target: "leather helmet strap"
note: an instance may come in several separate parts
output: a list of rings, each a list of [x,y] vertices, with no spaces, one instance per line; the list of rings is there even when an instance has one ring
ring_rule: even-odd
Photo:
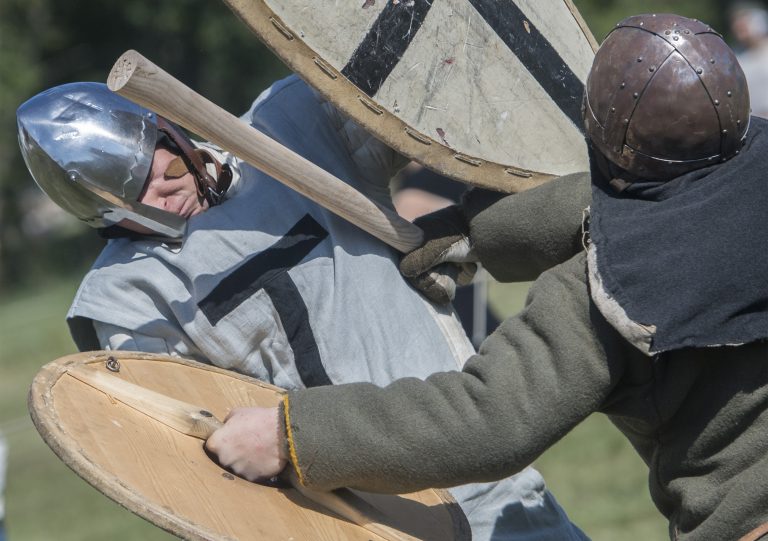
[[[169,137],[180,151],[180,156],[189,171],[195,179],[197,195],[200,202],[207,201],[210,207],[220,203],[223,196],[231,184],[232,174],[231,170],[227,164],[221,164],[209,153],[205,151],[198,151],[186,135],[174,125],[158,115],[157,120],[158,129]],[[209,173],[206,167],[207,163],[214,164],[218,178],[214,179]]]

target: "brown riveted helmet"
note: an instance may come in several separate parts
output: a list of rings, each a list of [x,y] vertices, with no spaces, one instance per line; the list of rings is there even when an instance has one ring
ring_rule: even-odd
[[[687,172],[732,158],[742,149],[749,124],[749,96],[745,76],[733,53],[719,34],[702,22],[671,14],[650,14],[629,17],[616,25],[598,51],[588,78],[585,96],[584,117],[586,132],[594,145],[605,157],[633,175],[650,180],[666,180]]]

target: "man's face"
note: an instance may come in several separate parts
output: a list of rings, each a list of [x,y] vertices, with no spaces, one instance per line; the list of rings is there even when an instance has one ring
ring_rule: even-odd
[[[169,175],[168,168],[177,157],[178,155],[159,143],[154,153],[151,169],[143,190],[138,199],[141,203],[179,215],[187,219],[204,211],[209,207],[205,199],[201,205],[198,199],[194,177],[188,170],[180,176]],[[144,234],[151,234],[154,232],[145,227],[128,220],[122,220],[119,225],[129,230]]]

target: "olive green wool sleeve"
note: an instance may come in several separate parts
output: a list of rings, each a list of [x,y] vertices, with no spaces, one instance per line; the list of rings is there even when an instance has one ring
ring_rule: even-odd
[[[586,172],[561,177],[526,191],[506,196],[484,190],[470,190],[464,197],[462,208],[470,227],[470,240],[475,254],[494,278],[503,282],[532,281],[545,270],[564,262],[583,249],[581,232],[583,212],[591,203],[590,175]]]
[[[594,315],[586,290],[584,258],[582,254],[541,276],[534,285],[523,313],[504,322],[467,363],[462,372],[436,373],[424,381],[413,378],[401,379],[382,389],[366,383],[321,387],[289,393],[286,414],[293,461],[305,485],[324,490],[345,486],[380,492],[406,492],[429,487],[441,487],[499,479],[521,470],[594,410],[598,409],[622,371],[608,366],[606,352],[590,322]]]

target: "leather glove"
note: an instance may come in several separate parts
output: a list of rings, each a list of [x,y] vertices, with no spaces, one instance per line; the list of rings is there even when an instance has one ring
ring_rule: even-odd
[[[454,205],[421,217],[414,221],[424,232],[424,241],[422,245],[404,256],[400,264],[400,270],[410,283],[424,294],[428,299],[439,304],[447,304],[454,298],[457,287],[470,283],[477,269],[477,259],[473,253],[469,237],[469,227],[459,207]]]

